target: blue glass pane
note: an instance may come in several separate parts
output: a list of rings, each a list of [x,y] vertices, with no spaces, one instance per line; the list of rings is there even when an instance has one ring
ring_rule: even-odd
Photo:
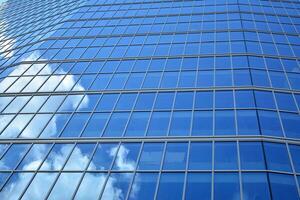
[[[283,136],[279,119],[278,115],[276,112],[268,111],[258,111],[259,119],[261,130],[262,135],[266,135],[279,136]]]
[[[215,134],[218,135],[235,135],[236,133],[234,111],[229,110],[227,111],[216,111],[215,114]]]
[[[154,102],[155,96],[156,96],[155,93],[140,93],[135,106],[135,110],[151,110]]]
[[[196,111],[195,113],[194,111],[193,118],[192,135],[212,135],[213,129],[213,112],[209,111]]]
[[[104,134],[103,136],[108,137],[117,137],[122,136],[126,125],[129,117],[130,113],[125,112],[123,113],[119,113],[115,112],[117,113],[113,113],[105,129]]]
[[[299,173],[300,171],[300,147],[295,145],[291,145],[289,146],[292,159],[295,170],[295,171]]]
[[[118,150],[118,152],[115,159],[113,167],[114,170],[134,170],[137,162],[137,158],[139,154],[140,148],[140,143],[123,143],[125,144],[121,144]]]
[[[174,109],[192,109],[193,105],[193,103],[194,93],[192,92],[178,92],[176,95],[174,107]]]
[[[243,135],[258,135],[260,134],[258,122],[257,118],[258,119],[256,111],[246,110],[238,110],[237,113],[237,118],[238,134]]]
[[[286,171],[291,171],[290,160],[288,156],[287,148],[286,148],[285,144],[271,143],[264,143],[265,155],[266,156],[267,168],[271,170]]]
[[[236,143],[232,142],[216,142],[214,147],[215,149],[215,169],[219,169],[217,170],[224,169],[236,169],[238,168],[237,157],[237,148]]]
[[[196,199],[209,200],[211,199],[211,174],[207,173],[189,173],[187,178],[185,199],[190,200]]]
[[[263,173],[244,173],[242,174],[243,194],[243,198],[246,199],[266,200],[271,199],[269,189],[267,174]]]
[[[138,169],[145,170],[159,170],[161,165],[162,154],[163,154],[164,143],[144,143],[143,149],[141,154],[138,166]]]
[[[158,136],[167,135],[168,127],[169,127],[170,117],[171,113],[169,112],[153,112],[149,123],[149,127],[148,129],[147,136]]]
[[[215,107],[218,108],[231,108],[235,107],[233,105],[234,102],[233,101],[233,92],[231,91],[217,91],[215,94]]]
[[[195,109],[208,109],[213,107],[213,92],[197,92],[195,96]]]
[[[150,200],[154,199],[154,198],[156,187],[157,182],[158,174],[154,173],[137,173],[135,176],[135,178],[129,195],[129,199],[132,200],[137,200],[141,199],[146,200]]]
[[[262,144],[259,142],[241,142],[239,143],[240,159],[241,165],[241,169],[250,169],[252,170],[265,169],[265,162],[263,152]]]
[[[280,113],[281,118],[283,127],[285,134],[287,137],[296,138],[300,139],[300,125],[299,127],[300,120],[300,116],[298,114],[290,113],[282,113],[284,112]]]
[[[184,173],[162,173],[160,179],[157,197],[158,200],[172,199],[173,200],[180,200],[182,199],[184,180]]]
[[[118,145],[114,143],[102,143],[104,144],[99,144],[97,147],[89,165],[88,170],[105,170],[110,169],[111,164],[113,159],[116,154]]]
[[[101,136],[105,126],[109,118],[110,114],[108,113],[94,113],[89,120],[81,136],[82,137],[97,137]]]
[[[171,109],[173,106],[174,93],[158,93],[156,99],[155,106],[154,104],[154,109]]]
[[[172,117],[170,129],[169,135],[175,136],[179,136],[188,135],[190,134],[191,116],[192,112],[183,111],[179,111],[177,112],[173,112]]]
[[[149,112],[133,112],[131,115],[125,134],[125,136],[144,136],[147,126],[150,114]]]
[[[289,199],[299,199],[299,196],[297,192],[297,188],[295,183],[295,179],[294,176],[282,174],[269,173],[269,178],[272,194],[272,199],[276,200]]]
[[[179,170],[180,169],[182,170],[186,168],[187,154],[188,143],[168,143],[166,149],[166,151],[164,159],[163,169],[167,169],[170,170],[175,169]]]
[[[205,142],[201,142],[195,143],[197,142],[192,142],[190,145],[189,159],[188,168],[192,170],[211,170],[212,166],[212,143]]]
[[[255,91],[255,96],[257,107],[262,108],[267,108],[274,109],[276,108],[273,95],[272,92]]]
[[[215,173],[214,176],[214,199],[218,200],[231,199],[240,199],[240,194],[239,177],[237,173]]]

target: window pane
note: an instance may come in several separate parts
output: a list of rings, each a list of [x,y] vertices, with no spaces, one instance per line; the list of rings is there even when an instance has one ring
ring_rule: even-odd
[[[287,175],[283,174],[279,174],[271,173],[269,175],[270,184],[272,193],[272,199],[276,200],[289,199],[299,199],[299,197],[297,193],[297,188],[296,188],[294,176]]]
[[[215,169],[221,170],[222,169],[236,169],[238,168],[237,159],[237,150],[236,143],[232,142],[216,142],[215,145]]]
[[[240,142],[239,145],[240,155],[241,169],[258,170],[262,169],[261,170],[265,169],[265,164],[262,145],[260,142]]]
[[[183,189],[184,181],[184,173],[165,173],[161,174],[160,180],[157,197],[158,200],[172,199],[173,200],[181,200],[182,198]]]
[[[132,200],[141,200],[139,199],[146,200],[150,200],[154,199],[155,192],[158,174],[154,173],[137,173],[135,176],[133,184],[129,195],[129,199]]]
[[[164,143],[145,143],[143,147],[143,148],[139,162],[138,167],[138,169],[145,170],[156,170],[160,169],[161,162],[164,145]]]
[[[163,169],[169,169],[167,170],[175,169],[179,170],[180,168],[181,170],[185,169],[186,165],[187,155],[187,151],[188,143],[168,143],[167,145],[164,162],[163,167]]]
[[[290,150],[293,163],[295,170],[295,171],[299,173],[300,171],[300,146],[293,145],[289,145]]]
[[[243,198],[246,199],[266,200],[271,199],[269,191],[269,188],[267,174],[263,173],[244,173],[242,174],[243,190]]]
[[[192,135],[212,135],[213,131],[213,112],[209,111],[195,111],[193,117]]]
[[[240,198],[239,177],[237,173],[215,173],[214,178],[214,199],[218,200],[231,199],[240,199]]]
[[[197,142],[192,142],[190,146],[189,165],[189,169],[194,170],[211,170],[212,166],[212,144],[207,142],[201,142],[195,143]]]
[[[190,200],[198,199],[205,200],[210,200],[211,198],[211,174],[209,173],[189,173],[187,178],[187,182],[186,189],[185,199]]]
[[[88,170],[106,170],[110,169],[113,159],[116,154],[118,146],[117,144],[113,143],[102,143],[104,144],[99,144],[93,156],[89,165]]]

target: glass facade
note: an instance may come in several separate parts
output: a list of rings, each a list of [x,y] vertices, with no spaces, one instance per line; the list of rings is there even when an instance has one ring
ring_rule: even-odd
[[[200,199],[221,200],[300,200],[300,38],[300,2],[296,0],[284,1],[258,0],[56,0],[8,0],[0,5],[0,199],[20,199],[29,200],[52,199],[153,200],[177,199],[196,200]]]

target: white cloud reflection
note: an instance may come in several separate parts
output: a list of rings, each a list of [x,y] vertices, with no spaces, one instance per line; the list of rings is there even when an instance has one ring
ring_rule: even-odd
[[[78,189],[78,192],[75,199],[81,200],[92,199],[97,199],[99,195],[107,177],[105,173],[86,173]],[[38,173],[30,184],[22,199],[35,200],[44,199],[55,179],[58,173],[48,173]],[[59,177],[50,195],[51,199],[69,199],[71,198],[80,179],[82,173],[62,173]],[[119,200],[124,199],[128,191],[123,191],[119,182],[130,182],[132,177],[131,174],[125,173],[120,173],[117,177],[111,176],[106,183],[105,190],[101,199],[110,200]],[[32,173],[20,173],[15,180],[5,187],[0,193],[0,199],[8,199],[6,200],[18,199],[32,178]],[[73,147],[70,145],[62,145],[62,148],[51,155],[51,158],[46,159],[41,168],[43,170],[60,170]],[[46,155],[47,149],[44,145],[40,144],[32,154],[30,162],[23,166],[21,170],[36,170],[41,164],[43,160],[43,156]],[[77,159],[72,162],[67,162],[68,168],[66,165],[63,169],[81,169],[89,164],[89,159],[88,155],[84,154],[80,148],[76,146],[71,155]],[[134,161],[127,158],[128,150],[122,144],[117,155],[115,166],[116,165],[118,169],[125,169],[130,170],[134,169],[135,163]],[[131,198],[139,190],[139,186],[133,183],[131,194]],[[115,154],[116,148],[112,148],[106,155],[113,157]],[[91,169],[95,169],[95,163],[91,162],[90,165]],[[5,162],[0,164],[5,165]]]

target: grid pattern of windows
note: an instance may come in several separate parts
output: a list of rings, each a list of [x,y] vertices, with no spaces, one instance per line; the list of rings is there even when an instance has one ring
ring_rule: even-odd
[[[136,199],[209,200],[255,199],[264,200],[300,199],[300,5],[297,0],[283,1],[254,0],[31,0],[8,0],[0,5],[0,199],[67,199],[132,200]]]

